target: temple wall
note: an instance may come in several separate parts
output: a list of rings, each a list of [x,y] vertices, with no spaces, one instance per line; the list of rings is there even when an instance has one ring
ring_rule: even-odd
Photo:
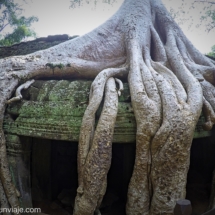
[[[45,37],[38,38],[34,40],[30,41],[23,42],[15,44],[11,46],[0,46],[0,59],[3,58],[12,56],[23,55],[29,54],[37,51],[46,49],[59,44],[66,41],[74,38],[78,36],[73,36],[71,37],[66,34],[62,34],[64,35],[57,35]]]

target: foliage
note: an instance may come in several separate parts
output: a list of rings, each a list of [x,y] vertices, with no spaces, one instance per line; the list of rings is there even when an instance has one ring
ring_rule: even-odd
[[[208,20],[208,19],[210,20],[206,27],[207,27],[208,32],[213,29],[215,28],[215,9],[213,10],[207,10],[204,16],[201,17],[201,20]]]
[[[205,25],[205,30],[209,32],[210,31],[214,29],[215,29],[215,2],[206,0],[202,0],[188,1],[181,0],[181,2],[180,6],[176,9],[172,7],[169,9],[172,16],[176,21],[179,25],[181,25],[185,23],[189,23],[189,28],[190,28],[195,24],[194,19],[197,19],[196,18],[192,17],[196,15],[199,17],[199,13],[200,14],[200,18],[199,22],[194,26],[196,27],[200,27],[200,25]],[[166,0],[166,5],[168,4]]]
[[[23,25],[21,26],[17,26],[12,33],[8,33],[4,38],[0,40],[0,45],[5,46],[9,46],[15,43],[18,43],[24,39],[24,38],[29,37],[36,37],[36,36],[35,32],[28,28],[27,26]]]
[[[208,55],[215,58],[215,45],[213,45],[211,49],[211,52],[206,55]]]
[[[101,3],[100,2],[109,4],[113,4],[113,3],[117,1],[115,0],[92,0],[94,1],[88,0],[70,0],[71,4],[71,6],[69,7],[74,8],[81,6],[86,3],[86,4],[90,4],[93,3],[95,7],[97,4],[97,3]]]
[[[189,23],[189,28],[190,28],[194,25],[195,27],[199,27],[201,25],[205,25],[205,28],[208,32],[215,28],[215,2],[212,0],[213,1],[205,0],[195,0],[191,1],[179,0],[177,3],[173,0],[162,0],[165,5],[168,9],[172,16],[176,21],[179,25],[181,25],[185,23]],[[112,4],[117,1],[115,0],[70,0],[71,4],[71,8],[79,7],[85,4],[92,4],[95,6],[99,3],[105,3],[113,5]],[[196,19],[195,15],[198,15],[198,19],[200,17],[199,21],[196,25]],[[199,16],[198,12],[203,15]],[[175,6],[178,4],[178,7]],[[168,6],[171,5],[173,6]]]
[[[24,38],[29,37],[35,37],[35,33],[30,27],[33,22],[38,21],[38,18],[34,16],[29,17],[21,16],[23,9],[19,4],[14,2],[14,0],[0,0],[0,13],[1,11],[0,20],[0,45],[11,45],[14,43],[22,41]],[[12,29],[12,33],[8,33],[10,29]],[[6,27],[7,29],[7,33],[3,33],[1,32],[6,32]]]
[[[58,69],[63,69],[64,68],[64,64],[60,63],[59,64],[47,63],[46,66],[52,68],[50,69],[60,68]]]

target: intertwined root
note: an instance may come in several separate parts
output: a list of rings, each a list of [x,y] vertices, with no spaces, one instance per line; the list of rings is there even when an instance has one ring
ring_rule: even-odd
[[[161,119],[160,114],[160,100],[157,88],[152,75],[148,67],[143,63],[142,56],[140,47],[136,43],[131,45],[131,51],[130,70],[128,79],[130,91],[131,96],[132,106],[133,107],[137,125],[136,144],[136,153],[135,164],[132,177],[130,183],[128,193],[128,199],[127,203],[126,210],[127,215],[143,214],[147,214],[149,210],[151,190],[150,188],[149,173],[150,175],[151,160],[150,143],[152,137],[158,129],[160,124]]]
[[[98,209],[102,201],[104,195],[106,191],[107,179],[107,174],[109,170],[111,164],[112,144],[112,139],[114,130],[114,126],[116,118],[118,107],[118,94],[116,88],[115,81],[113,78],[109,78],[114,73],[118,73],[121,69],[112,69],[104,72],[96,79],[92,85],[92,94],[90,99],[90,103],[86,111],[87,112],[92,111],[93,115],[89,118],[84,118],[82,123],[86,126],[87,125],[85,121],[87,119],[90,126],[88,136],[84,137],[86,142],[83,145],[83,142],[79,142],[79,184],[78,193],[76,197],[75,204],[74,215],[92,215],[94,211]],[[101,101],[103,93],[103,89],[106,82],[105,97],[104,106],[95,132],[92,134],[94,124],[90,124],[95,121],[95,107],[97,108]],[[83,150],[85,153],[85,159],[83,156]],[[81,133],[80,136],[88,134]],[[117,80],[120,84],[121,86],[121,81]],[[84,140],[81,137],[80,140]],[[96,104],[93,108],[92,106]]]
[[[158,75],[155,80],[157,84],[161,97],[163,108],[162,125],[154,137],[151,144],[152,161],[151,170],[151,180],[153,192],[151,203],[150,214],[156,215],[157,214],[172,214],[176,201],[181,198],[185,198],[186,192],[186,183],[187,173],[189,166],[190,149],[194,131],[197,120],[196,113],[193,113],[190,105],[185,102],[179,102],[176,94],[172,88],[171,84],[162,77]],[[189,90],[188,92],[188,98],[190,95]]]
[[[213,98],[209,104],[203,97],[202,90],[199,81],[205,80],[203,76],[195,76],[192,71],[186,65],[185,55],[181,55],[179,51],[183,49],[183,43],[179,43],[170,31],[166,41],[166,47],[160,50],[162,64],[154,62],[148,58],[149,54],[142,55],[142,49],[138,41],[132,40],[128,43],[129,57],[129,61],[130,69],[128,79],[133,107],[137,124],[136,147],[136,156],[134,170],[130,183],[128,193],[128,200],[126,208],[127,215],[145,214],[143,215],[172,214],[175,203],[178,199],[185,197],[186,180],[189,163],[190,149],[194,130],[200,114],[203,102],[207,121],[205,126],[211,127],[211,125],[214,121],[213,111],[211,105]],[[106,175],[110,165],[110,160],[111,155],[110,148],[106,148],[105,158],[108,160],[102,160],[98,152],[100,145],[105,138],[111,138],[111,132],[104,131],[102,125],[113,129],[114,124],[110,119],[106,119],[105,124],[98,124],[96,132],[94,128],[95,113],[102,99],[104,86],[108,78],[121,72],[125,72],[126,68],[120,69],[106,69],[99,74],[92,85],[90,96],[90,103],[85,113],[81,130],[79,146],[79,184],[78,193],[76,198],[75,215],[91,215],[99,207],[106,188]],[[158,45],[162,43],[153,30],[154,38]],[[168,60],[168,68],[164,61]],[[101,116],[101,122],[105,115]]]
[[[78,157],[78,170],[79,176],[78,174],[79,184],[78,193],[82,194],[83,190],[82,186],[83,184],[83,171],[87,156],[91,146],[93,139],[94,134],[95,114],[102,100],[105,86],[106,83],[109,78],[116,75],[119,75],[126,72],[127,67],[122,67],[124,68],[114,68],[106,69],[99,73],[98,75],[93,82],[91,87],[90,92],[89,104],[85,112],[82,120],[82,124],[80,130],[79,142]]]
[[[137,124],[136,145],[136,156],[134,170],[129,186],[127,207],[126,209],[127,215],[150,214],[155,215],[160,214],[172,214],[175,203],[179,198],[185,198],[186,178],[189,165],[190,148],[196,123],[197,123],[202,107],[202,92],[200,84],[189,71],[186,67],[182,59],[178,59],[179,54],[174,36],[169,32],[165,52],[171,67],[175,74],[162,64],[147,60],[142,60],[148,58],[143,56],[138,42],[132,41],[130,48],[131,53],[130,60],[129,84],[132,103]]]
[[[112,76],[123,73],[127,77],[126,68],[108,69],[104,68],[118,67],[127,61],[130,67],[129,82],[132,102],[137,124],[137,150],[134,171],[131,180],[128,193],[127,214],[149,214],[153,215],[162,214],[172,214],[175,201],[185,195],[186,176],[189,164],[190,146],[195,125],[199,117],[203,101],[203,109],[206,119],[205,128],[210,129],[215,121],[215,101],[214,80],[215,64],[207,59],[193,47],[170,16],[159,0],[126,0],[117,14],[103,25],[90,33],[77,39],[73,42],[68,42],[50,49],[26,56],[17,57],[1,60],[0,97],[0,178],[3,188],[0,186],[2,206],[8,207],[8,200],[11,207],[18,207],[18,198],[10,176],[7,160],[4,133],[2,128],[5,103],[11,96],[13,89],[18,85],[18,79],[28,79],[42,77],[68,77],[93,78],[99,73],[92,86],[89,105],[84,115],[80,133],[78,159],[79,185],[75,208],[75,215],[91,215],[99,206],[106,188],[106,176],[110,166],[111,150],[111,142],[117,109],[117,93]],[[102,99],[104,89],[106,81],[106,97],[104,107],[96,131],[94,131],[95,113]],[[57,62],[63,64],[64,68],[54,70],[46,66],[51,62]],[[16,98],[9,101],[20,99],[20,93]]]
[[[7,162],[5,138],[2,128],[5,105],[20,80],[43,77],[61,77],[96,78],[92,85],[89,104],[84,115],[80,133],[78,159],[79,187],[75,207],[75,215],[91,215],[99,206],[106,188],[106,175],[110,166],[111,148],[111,142],[117,109],[117,93],[112,76],[123,74],[127,78],[127,68],[107,69],[113,67],[118,67],[125,63],[131,67],[128,78],[133,109],[135,114],[137,125],[136,145],[137,149],[134,170],[131,180],[128,193],[127,214],[148,214],[152,215],[163,214],[167,215],[171,214],[176,200],[185,196],[186,177],[189,164],[190,147],[194,129],[203,105],[203,111],[206,118],[205,128],[210,129],[215,121],[215,101],[214,80],[215,64],[197,51],[187,39],[163,6],[160,0],[126,0],[117,14],[103,25],[86,35],[78,38],[73,42],[67,42],[58,46],[26,56],[22,56],[1,60],[0,73],[6,77],[0,78],[0,129],[0,156],[1,160],[0,171],[0,177],[5,195],[0,196],[3,202],[6,196],[11,207],[18,207],[17,195],[10,176]],[[94,131],[95,115],[102,99],[106,83],[106,95],[105,104],[96,131]],[[20,99],[22,95],[18,94],[16,98],[9,101]],[[63,65],[63,69],[53,67]],[[120,90],[122,87],[119,81]],[[49,62],[59,62],[53,64]]]

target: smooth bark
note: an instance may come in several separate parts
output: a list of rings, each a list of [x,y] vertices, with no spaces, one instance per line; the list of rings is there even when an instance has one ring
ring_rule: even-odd
[[[110,165],[111,153],[111,140],[113,133],[117,102],[110,103],[117,94],[116,90],[111,90],[114,84],[111,77],[128,78],[132,104],[134,111],[137,125],[136,144],[136,157],[134,169],[128,191],[127,214],[131,215],[148,214],[152,215],[163,214],[168,215],[173,214],[173,209],[177,200],[185,197],[186,179],[189,163],[190,149],[194,130],[203,106],[206,119],[205,128],[210,129],[215,121],[214,78],[215,64],[199,52],[186,37],[171,17],[160,0],[125,0],[118,12],[103,24],[91,32],[83,36],[48,49],[25,56],[6,58],[0,61],[1,84],[0,115],[2,120],[6,103],[16,86],[30,79],[59,77],[64,78],[96,78],[92,86],[89,104],[84,116],[80,136],[78,157],[79,185],[74,214],[79,215],[91,215],[96,210],[99,215],[98,208],[104,194],[106,185],[106,176]],[[0,177],[6,195],[11,207],[17,207],[17,199],[15,190],[12,185],[7,165],[5,143],[1,122],[1,129],[0,152],[1,160]],[[104,87],[107,81],[106,102],[96,131],[94,133],[94,115],[102,99]]]

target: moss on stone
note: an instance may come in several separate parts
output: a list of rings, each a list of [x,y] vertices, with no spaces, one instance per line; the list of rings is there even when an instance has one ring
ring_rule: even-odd
[[[74,141],[78,141],[79,135],[79,131],[84,113],[85,110],[88,104],[88,100],[91,83],[91,81],[77,80],[73,81],[63,80],[58,81],[56,80],[51,80],[49,81],[36,81],[27,91],[26,95],[28,100],[26,100],[9,105],[7,111],[12,117],[5,118],[4,125],[4,129],[6,133],[28,136],[43,138],[63,140]],[[130,100],[129,88],[127,82],[124,85],[124,90],[121,97],[119,97],[118,112],[114,131],[113,142],[122,143],[135,143],[136,127],[136,122]],[[204,121],[204,117],[201,117],[196,127],[194,138],[209,136],[210,132],[202,130],[202,125]],[[96,114],[96,121],[98,119],[102,109],[102,104],[101,104]],[[39,91],[30,88],[37,87]]]

